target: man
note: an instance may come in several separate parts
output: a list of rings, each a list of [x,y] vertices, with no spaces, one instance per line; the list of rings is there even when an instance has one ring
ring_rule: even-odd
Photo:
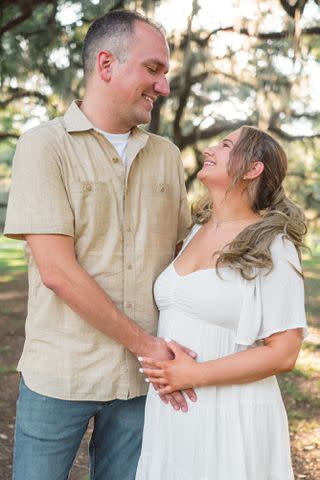
[[[66,480],[90,417],[94,419],[94,429],[90,443],[90,476],[96,480],[133,480],[140,450],[146,387],[136,356],[143,355],[170,359],[166,342],[156,337],[157,312],[152,295],[153,280],[173,258],[175,247],[186,235],[190,223],[182,166],[177,149],[168,141],[136,127],[149,121],[154,102],[159,95],[168,95],[169,88],[166,76],[169,66],[168,47],[161,29],[134,12],[114,11],[95,21],[90,28],[84,41],[83,56],[86,88],[83,103],[73,103],[63,117],[55,119],[22,135],[16,150],[5,231],[8,237],[26,239],[31,252],[29,260],[29,296],[25,346],[17,369],[22,372],[17,410],[14,457],[14,480]],[[186,401],[178,391],[170,400],[176,408],[186,410]],[[195,400],[194,391],[187,394]]]

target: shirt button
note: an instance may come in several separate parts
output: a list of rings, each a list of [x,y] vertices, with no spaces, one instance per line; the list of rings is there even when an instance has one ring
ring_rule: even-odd
[[[127,266],[128,270],[131,270],[133,268],[131,264],[128,264]]]
[[[92,185],[90,184],[86,184],[86,187],[85,187],[87,191],[92,191]]]
[[[131,232],[131,227],[129,226],[127,226],[126,229],[127,232]]]
[[[113,163],[118,163],[119,159],[118,157],[113,157],[112,159]]]
[[[165,191],[165,187],[162,183],[162,185],[160,185],[160,190],[161,192]]]

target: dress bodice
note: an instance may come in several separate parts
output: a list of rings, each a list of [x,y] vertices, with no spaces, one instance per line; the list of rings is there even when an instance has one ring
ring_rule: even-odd
[[[239,313],[242,307],[244,282],[240,276],[233,270],[229,268],[222,268],[220,271],[221,278],[216,269],[212,268],[199,270],[183,276],[179,275],[175,270],[174,261],[162,273],[158,278],[154,287],[154,294],[156,302],[160,312],[169,309],[177,310],[184,313],[188,317],[203,321],[234,330],[238,329]]]

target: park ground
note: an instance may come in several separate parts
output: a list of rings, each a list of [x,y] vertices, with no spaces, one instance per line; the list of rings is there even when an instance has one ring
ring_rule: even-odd
[[[291,372],[278,377],[289,417],[293,462],[296,479],[320,480],[320,292],[320,256],[313,257],[309,254],[304,260],[304,269],[306,280],[306,299],[309,329],[309,335],[305,341],[295,369]],[[24,342],[24,326],[26,314],[27,296],[27,278],[25,262],[21,248],[18,243],[0,237],[0,403],[0,480],[11,480],[11,462],[14,426],[15,420],[15,406],[19,379],[15,369]],[[87,459],[87,445],[90,434],[90,427],[80,447],[71,475],[70,480],[88,480]]]

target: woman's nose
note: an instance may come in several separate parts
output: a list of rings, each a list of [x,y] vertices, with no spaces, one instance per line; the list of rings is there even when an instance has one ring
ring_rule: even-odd
[[[203,152],[204,155],[213,155],[215,150],[214,147],[207,147]]]

